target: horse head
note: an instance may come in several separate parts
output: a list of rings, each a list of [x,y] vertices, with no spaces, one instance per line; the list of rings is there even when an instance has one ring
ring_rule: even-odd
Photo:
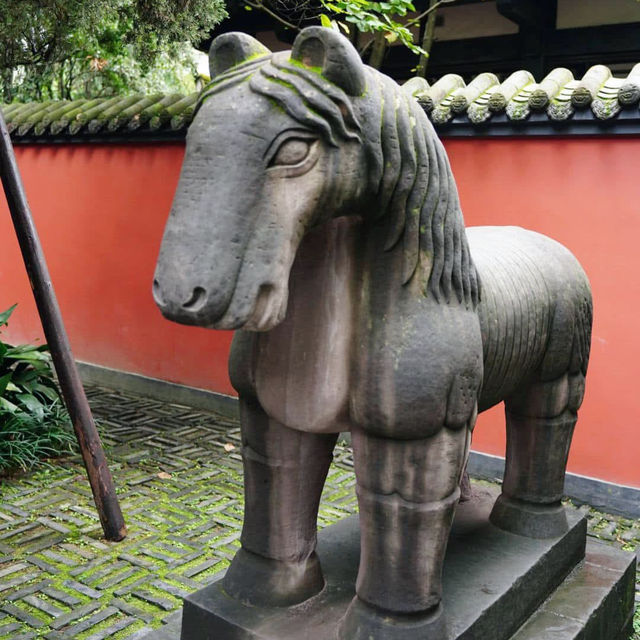
[[[162,241],[154,282],[154,298],[165,318],[182,323],[220,329],[270,330],[284,319],[287,305],[289,273],[299,244],[307,229],[354,209],[366,188],[365,179],[356,179],[366,171],[360,126],[351,99],[366,92],[365,67],[347,39],[328,29],[312,27],[300,32],[291,51],[274,54],[246,34],[230,33],[215,38],[210,51],[211,82],[202,92],[187,137],[185,157],[175,197]]]

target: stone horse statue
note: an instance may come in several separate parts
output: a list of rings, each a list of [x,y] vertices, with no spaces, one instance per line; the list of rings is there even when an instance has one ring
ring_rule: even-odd
[[[477,413],[505,400],[508,436],[506,476],[490,519],[497,526],[525,536],[553,537],[568,526],[560,501],[570,441],[582,399],[590,345],[592,306],[589,282],[577,261],[563,246],[539,234],[514,227],[465,228],[450,164],[429,120],[416,101],[389,78],[364,65],[348,40],[332,30],[313,26],[300,32],[291,51],[273,54],[250,36],[232,32],[216,38],[210,50],[211,82],[204,90],[188,133],[184,164],[159,254],[153,297],[165,317],[181,323],[219,329],[236,329],[229,365],[231,380],[240,397],[246,505],[241,545],[222,583],[227,594],[253,605],[290,606],[310,598],[323,589],[323,576],[315,550],[319,500],[339,431],[351,431],[361,525],[361,556],[355,597],[340,625],[340,639],[446,638],[441,602],[442,563]]]

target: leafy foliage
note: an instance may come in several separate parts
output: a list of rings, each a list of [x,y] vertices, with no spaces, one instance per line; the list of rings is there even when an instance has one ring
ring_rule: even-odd
[[[51,360],[47,346],[22,345],[13,346],[0,340],[0,473],[19,467],[25,470],[33,466],[43,457],[57,456],[69,450],[74,439],[69,427],[69,419],[63,407],[51,367]],[[0,314],[0,327],[6,326],[15,306]]]
[[[112,95],[146,90],[145,79],[153,72],[156,83],[152,90],[159,91],[194,90],[195,63],[188,42],[199,42],[226,14],[223,0],[67,0],[7,0],[0,12],[0,99],[6,102],[17,100],[71,99]]]
[[[383,33],[389,43],[397,40],[416,53],[420,53],[421,49],[414,44],[412,33],[406,25],[395,19],[399,17],[406,17],[408,13],[416,11],[412,0],[392,0],[388,2],[370,2],[366,0],[304,0],[300,2],[292,2],[288,0],[247,0],[245,6],[265,11],[291,28],[299,29],[306,25],[319,22],[326,27],[340,28],[349,35],[355,30],[361,33]]]
[[[422,63],[428,56],[432,41],[432,33],[420,43],[414,42],[414,33],[423,29],[425,17],[428,24],[435,25],[435,13],[441,5],[453,3],[457,0],[429,0],[427,8],[418,14],[413,0],[390,0],[386,2],[371,2],[367,0],[305,0],[296,3],[289,0],[244,0],[245,9],[260,9],[288,28],[297,30],[314,23],[319,23],[326,27],[342,30],[357,45],[361,44],[359,34],[371,34],[366,43],[359,47],[360,54],[371,65],[379,69],[388,45],[395,43],[403,45],[420,57]]]
[[[414,43],[413,34],[406,24],[397,21],[396,17],[406,17],[408,13],[416,11],[414,4],[408,0],[393,0],[389,2],[369,2],[365,0],[339,0],[335,1],[321,0],[323,7],[337,17],[352,25],[361,33],[383,33],[388,42],[392,43],[397,40],[416,54],[424,53],[421,47]],[[324,13],[321,17],[323,26],[331,26],[332,20]],[[336,23],[344,29],[344,22]]]

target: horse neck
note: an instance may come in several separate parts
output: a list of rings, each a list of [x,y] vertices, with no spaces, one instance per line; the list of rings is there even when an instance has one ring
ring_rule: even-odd
[[[309,231],[302,240],[293,263],[289,279],[289,308],[294,315],[299,315],[297,310],[301,305],[308,309],[319,308],[354,306],[361,273],[361,219],[354,216],[345,216],[332,219]]]

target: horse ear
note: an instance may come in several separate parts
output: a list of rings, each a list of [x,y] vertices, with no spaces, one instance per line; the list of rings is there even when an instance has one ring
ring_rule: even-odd
[[[254,38],[246,34],[239,32],[229,32],[216,37],[211,44],[209,52],[209,61],[210,75],[212,79],[224,72],[250,59],[271,55],[271,51]]]
[[[314,67],[320,69],[323,77],[342,88],[348,95],[357,96],[363,94],[366,86],[365,75],[365,67],[358,53],[348,39],[335,30],[323,27],[315,26],[303,29],[294,41],[290,58],[308,67]]]

